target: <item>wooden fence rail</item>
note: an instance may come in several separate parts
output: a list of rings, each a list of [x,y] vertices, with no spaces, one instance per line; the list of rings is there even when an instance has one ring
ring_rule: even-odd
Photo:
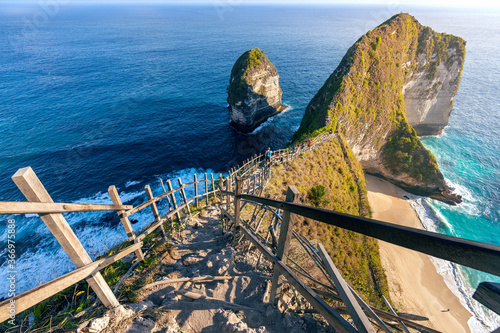
[[[59,203],[33,202],[0,202],[0,214],[44,214],[63,213],[80,212],[103,211],[117,211],[131,209],[132,205],[123,205],[119,206],[113,205],[89,204]]]
[[[373,237],[400,246],[492,274],[500,276],[500,246],[468,240],[413,228],[405,227],[393,224],[294,203],[296,189],[289,187],[286,201],[280,201],[242,193],[242,181],[240,177],[235,177],[236,183],[236,189],[233,193],[228,187],[225,191],[219,186],[220,195],[228,199],[221,199],[221,203],[228,202],[230,197],[234,198],[234,216],[229,211],[230,204],[224,208],[220,205],[221,212],[225,220],[232,221],[237,230],[241,230],[245,237],[270,261],[274,264],[270,302],[274,303],[275,296],[279,291],[279,277],[282,273],[289,283],[294,286],[327,321],[336,329],[340,331],[350,330],[351,326],[346,327],[344,322],[332,313],[333,309],[317,300],[317,295],[309,288],[303,284],[286,265],[284,261],[287,257],[287,245],[293,231],[293,218],[290,224],[290,217],[298,215]],[[283,211],[281,230],[275,256],[264,244],[258,240],[256,231],[251,231],[240,220],[240,213],[243,201],[257,205],[276,208]],[[373,310],[361,300],[345,282],[339,274],[323,247],[319,243],[319,251],[324,267],[329,275],[333,278],[335,286],[340,296],[337,300],[343,301],[356,326],[360,332],[374,332],[370,322],[361,308],[378,323],[379,327],[388,332],[388,327],[376,316],[382,312]],[[498,313],[500,288],[499,284],[482,284],[474,296]],[[406,321],[395,315],[404,331]],[[223,232],[230,227],[223,221]],[[421,325],[410,322],[412,327],[426,327]],[[387,313],[381,313],[387,318]]]
[[[198,181],[194,174],[194,182],[183,184],[178,178],[179,188],[173,189],[170,180],[167,181],[168,191],[164,187],[163,179],[161,183],[164,193],[154,197],[149,184],[144,188],[148,200],[134,207],[130,205],[123,205],[118,192],[115,186],[110,186],[108,190],[113,205],[94,204],[54,203],[42,184],[32,169],[28,167],[19,170],[12,178],[16,184],[29,201],[25,202],[0,202],[0,214],[38,214],[73,262],[78,268],[66,274],[6,300],[0,303],[0,323],[11,317],[8,307],[14,302],[16,315],[29,308],[84,279],[88,282],[98,297],[106,307],[111,308],[120,305],[99,271],[134,251],[139,261],[145,259],[141,248],[143,239],[159,228],[166,235],[163,225],[168,219],[172,220],[176,216],[181,222],[181,211],[185,210],[190,215],[189,206],[195,199],[206,198],[207,204],[210,197],[217,198],[218,190],[215,186],[216,180],[221,184],[224,180],[220,174],[217,180],[212,176]],[[133,244],[113,255],[97,261],[92,261],[90,257],[61,213],[86,212],[91,211],[116,211],[124,228],[127,237]],[[154,221],[137,236],[129,219],[132,215],[141,211],[150,206]],[[171,208],[165,215],[161,217],[157,204],[161,199],[167,199]],[[191,199],[186,198],[185,187],[192,184],[195,189],[195,196]],[[183,204],[178,207],[175,195],[178,191]],[[198,193],[198,184],[205,184],[205,193]],[[208,190],[209,181],[212,188]]]
[[[17,314],[33,306],[55,294],[63,290],[96,273],[138,249],[142,246],[142,242],[134,244],[115,254],[106,258],[93,262],[48,282],[47,282],[27,291],[19,294],[0,303],[0,323],[10,318],[9,307],[10,303],[15,301],[15,310]]]
[[[401,226],[389,223],[331,211],[323,209],[250,195],[243,194],[236,197],[240,199],[261,204],[280,209],[321,222],[339,227],[369,236],[400,246],[482,271],[488,273],[500,276],[500,246],[454,237],[419,229]]]

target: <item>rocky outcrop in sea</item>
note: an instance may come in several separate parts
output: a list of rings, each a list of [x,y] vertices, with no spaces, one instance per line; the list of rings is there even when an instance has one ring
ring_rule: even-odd
[[[251,132],[270,117],[275,115],[284,110],[282,103],[282,91],[279,85],[279,74],[275,67],[269,60],[263,51],[257,48],[248,51],[239,57],[234,66],[231,73],[230,83],[228,87],[228,101],[231,120],[231,125],[241,132],[247,133]]]

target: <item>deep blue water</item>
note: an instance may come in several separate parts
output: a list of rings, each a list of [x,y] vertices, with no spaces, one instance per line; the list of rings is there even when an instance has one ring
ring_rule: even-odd
[[[444,175],[465,199],[463,205],[453,208],[431,200],[420,200],[419,205],[426,208],[433,225],[428,227],[448,234],[500,245],[500,170],[499,125],[500,85],[500,13],[438,9],[386,7],[252,7],[224,5],[219,7],[119,6],[59,6],[46,13],[40,6],[0,5],[0,200],[23,200],[10,177],[20,168],[31,165],[55,201],[110,202],[106,192],[109,185],[115,185],[129,203],[145,200],[143,186],[150,182],[155,193],[160,193],[159,178],[182,177],[185,182],[192,179],[193,173],[222,173],[247,157],[270,147],[279,148],[286,144],[299,125],[307,104],[338,64],[347,50],[361,35],[400,11],[408,11],[422,23],[440,31],[458,35],[467,40],[467,55],[461,84],[449,125],[442,136],[425,138],[424,143],[437,157]],[[230,127],[226,90],[232,65],[242,52],[255,47],[263,49],[279,71],[284,103],[292,107],[268,123],[255,135],[240,135]],[[46,228],[36,216],[15,216],[18,233],[18,287],[23,291],[68,271],[72,265]],[[67,214],[67,219],[89,252],[98,254],[126,238],[115,213]],[[489,277],[466,270],[461,280],[473,286]],[[6,237],[4,222],[0,226],[0,247],[4,253]],[[147,223],[146,213],[135,227],[140,228]],[[41,271],[35,267],[42,260],[49,269]],[[0,269],[0,285],[5,285],[5,272]],[[7,293],[2,288],[0,297]]]

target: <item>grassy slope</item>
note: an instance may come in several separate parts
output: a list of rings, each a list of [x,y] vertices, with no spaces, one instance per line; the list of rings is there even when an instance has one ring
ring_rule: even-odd
[[[451,61],[447,48],[456,47],[462,60],[465,55],[465,43],[461,38],[450,35],[436,33],[430,28],[421,26],[414,18],[406,14],[399,14],[363,36],[350,48],[338,67],[310,103],[307,109],[299,129],[293,139],[297,141],[308,136],[314,136],[323,131],[331,128],[345,134],[349,141],[380,148],[383,165],[395,175],[403,174],[417,182],[425,181],[444,187],[444,179],[438,168],[435,158],[422,144],[416,133],[406,120],[406,112],[402,88],[408,73],[415,70],[425,70],[429,77],[436,74],[437,66],[443,61]],[[418,56],[423,53],[427,56],[428,63],[423,67],[418,68]],[[437,61],[429,62],[433,54],[437,54]]]
[[[308,205],[316,205],[323,208],[355,215],[370,216],[370,210],[366,194],[366,187],[362,167],[349,149],[343,150],[342,145],[338,140],[334,139],[324,143],[317,149],[304,154],[287,165],[278,165],[273,171],[273,175],[265,193],[273,198],[279,198],[284,200],[287,187],[294,184],[301,192],[301,202]],[[344,277],[372,304],[379,307],[383,307],[382,294],[388,298],[388,289],[387,280],[380,261],[377,241],[368,237],[301,217],[297,217],[294,229],[301,233],[311,241],[320,241],[326,248]],[[325,186],[326,194],[321,200],[314,200],[311,196],[311,189],[319,185]],[[309,259],[292,251],[291,255],[303,265],[307,267]]]

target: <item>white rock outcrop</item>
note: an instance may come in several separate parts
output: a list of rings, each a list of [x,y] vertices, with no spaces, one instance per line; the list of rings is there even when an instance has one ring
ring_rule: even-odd
[[[228,101],[231,120],[231,125],[240,131],[246,133],[251,132],[270,117],[276,115],[284,109],[282,102],[282,91],[279,85],[279,75],[277,70],[264,53],[258,49],[253,49],[246,52],[238,59],[233,68],[231,75],[230,84],[228,88]]]
[[[419,67],[414,71],[410,72],[403,87],[403,92],[406,108],[406,114],[408,122],[416,131],[418,135],[439,135],[448,123],[453,107],[454,98],[458,90],[463,64],[463,59],[457,55],[457,51],[454,47],[448,49],[450,56],[447,62],[442,62],[437,66],[437,70],[435,76],[430,76],[428,72],[425,68],[426,62],[424,52],[420,55]],[[431,61],[437,61],[435,57],[431,57]]]

